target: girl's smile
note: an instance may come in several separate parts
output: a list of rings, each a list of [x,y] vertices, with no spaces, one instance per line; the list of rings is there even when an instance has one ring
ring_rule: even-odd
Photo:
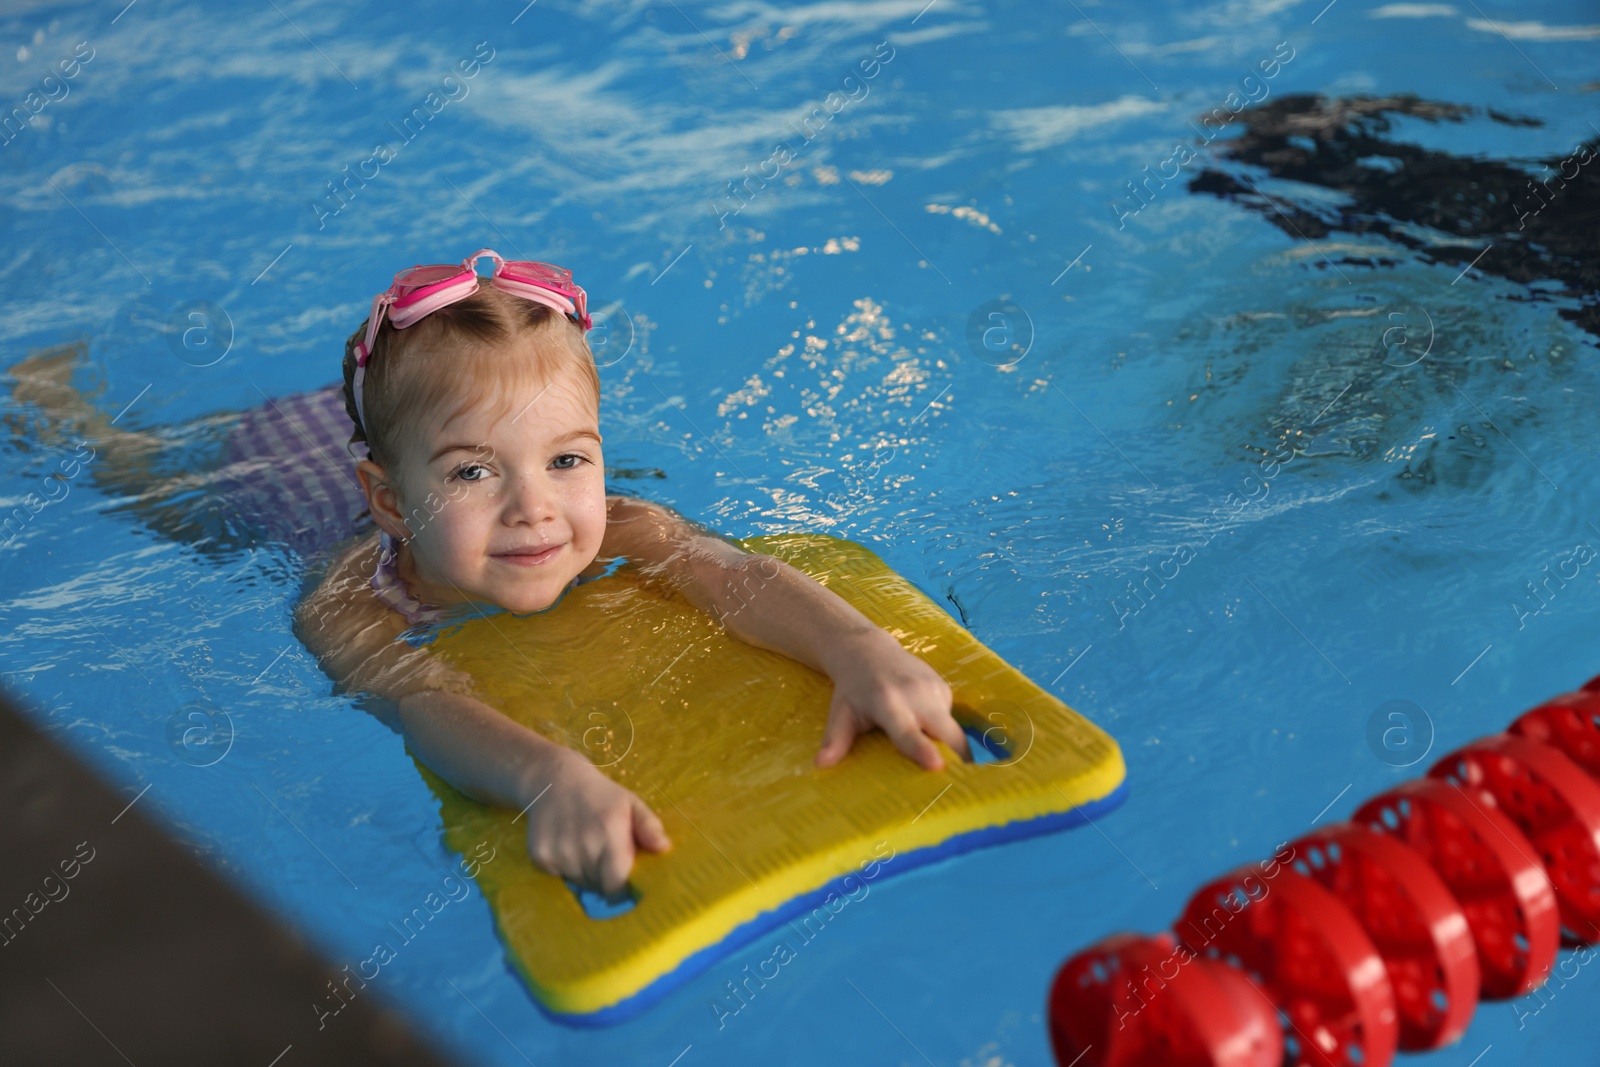
[[[563,546],[558,545],[542,551],[534,547],[492,554],[494,559],[516,566],[537,566],[548,562]]]

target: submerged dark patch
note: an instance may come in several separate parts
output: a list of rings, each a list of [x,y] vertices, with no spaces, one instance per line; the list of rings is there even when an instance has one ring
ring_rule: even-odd
[[[1505,126],[1539,126],[1540,121],[1405,95],[1338,99],[1302,94],[1277,98],[1239,115],[1240,137],[1214,143],[1220,160],[1263,169],[1272,177],[1343,193],[1342,204],[1296,202],[1293,192],[1258,193],[1253,177],[1210,166],[1189,182],[1189,191],[1231,199],[1257,212],[1291,237],[1312,242],[1335,231],[1376,235],[1414,252],[1421,261],[1473,268],[1529,287],[1524,299],[1537,302],[1560,301],[1559,314],[1600,338],[1600,258],[1596,254],[1596,234],[1600,232],[1600,161],[1587,143],[1560,157],[1533,161],[1538,175],[1509,162],[1461,156],[1386,139],[1394,127],[1390,116],[1408,116],[1431,122],[1461,122],[1479,113]],[[1346,257],[1345,264],[1368,266],[1371,260]]]

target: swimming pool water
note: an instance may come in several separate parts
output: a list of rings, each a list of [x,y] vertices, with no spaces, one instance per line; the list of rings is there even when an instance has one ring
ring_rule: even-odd
[[[741,950],[634,1023],[577,1033],[544,1020],[506,964],[481,895],[450,904],[368,985],[470,1063],[1049,1063],[1041,1006],[1056,965],[1107,932],[1165,928],[1201,881],[1271,850],[1599,671],[1600,563],[1563,563],[1600,539],[1596,475],[1594,260],[1482,228],[1494,175],[1556,161],[1597,138],[1594,6],[1235,1],[1193,4],[827,3],[213,6],[140,0],[133,4],[28,4],[0,17],[3,106],[38,112],[2,144],[6,367],[47,346],[83,340],[104,407],[135,428],[167,428],[335,381],[343,341],[394,270],[487,247],[570,266],[602,315],[602,421],[611,491],[646,494],[736,537],[803,529],[860,540],[956,613],[983,642],[1118,738],[1129,764],[1129,800],[1098,826],[963,856],[874,886],[720,1028],[710,1002],[769,946]],[[8,437],[0,514],[28,514],[0,538],[0,675],[49,731],[340,963],[356,963],[451,870],[434,803],[396,736],[331,687],[287,628],[304,564],[279,548],[207,553],[156,535],[86,475],[47,485],[69,450]],[[1195,125],[1235,93],[1283,108],[1299,94],[1396,99],[1346,160],[1288,178],[1228,147],[1256,128],[1246,110],[1203,147]],[[1583,1063],[1599,1035],[1588,969],[1546,998],[1483,1006],[1462,1043],[1421,1063]],[[1539,226],[1594,237],[1593,174],[1540,201]],[[1369,720],[1404,700],[1426,761],[1369,743]],[[1124,183],[1172,170],[1135,202]]]

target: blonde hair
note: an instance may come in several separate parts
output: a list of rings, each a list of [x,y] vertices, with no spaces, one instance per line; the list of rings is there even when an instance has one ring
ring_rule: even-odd
[[[399,459],[405,429],[414,425],[425,413],[442,407],[457,412],[490,396],[513,397],[527,381],[551,381],[564,371],[573,372],[587,385],[597,409],[601,384],[582,326],[551,308],[501,291],[480,276],[478,293],[430,314],[405,330],[396,330],[386,317],[379,327],[363,380],[364,423],[354,401],[355,348],[365,335],[366,319],[347,341],[343,365],[345,407],[355,427],[349,443],[365,443],[373,460],[386,468]],[[512,358],[507,352],[508,343],[524,335],[531,341],[532,360]]]

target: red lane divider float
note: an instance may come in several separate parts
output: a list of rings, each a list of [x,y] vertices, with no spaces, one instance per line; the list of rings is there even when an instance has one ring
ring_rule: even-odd
[[[1054,978],[1048,1004],[1052,1044],[1060,1067],[1387,1067],[1399,1051],[1447,1046],[1463,1034],[1479,1000],[1527,995],[1547,979],[1561,943],[1579,947],[1600,940],[1600,675],[1578,691],[1553,698],[1517,718],[1508,731],[1471,742],[1439,761],[1424,779],[1407,782],[1363,803],[1349,822],[1332,824],[1284,846],[1272,860],[1232,871],[1196,891],[1169,935],[1113,934],[1068,960]]]
[[[1236,969],[1195,956],[1166,933],[1149,937],[1127,934],[1111,937],[1073,959],[1058,973],[1051,992],[1049,1010],[1052,1046],[1062,1065],[1083,1061],[1115,1067],[1160,1064],[1176,1067],[1277,1067],[1283,1060],[1284,1041],[1274,1007]]]
[[[1290,875],[1269,883],[1257,877],[1253,868],[1245,866],[1201,888],[1190,900],[1175,929],[1187,944],[1240,969],[1287,1016],[1286,1063],[1298,1065],[1353,1065],[1387,1063],[1394,1054],[1399,1034],[1395,998],[1377,947],[1339,898],[1311,879]]]
[[[1497,1001],[1525,995],[1544,982],[1559,948],[1560,924],[1554,890],[1531,842],[1500,811],[1475,804],[1449,784],[1436,778],[1407,782],[1368,801],[1357,810],[1352,820],[1392,834],[1419,853],[1441,878],[1464,911],[1472,934],[1481,973],[1480,996]]]
[[[1564,941],[1586,945],[1600,936],[1600,787],[1557,749],[1523,737],[1501,734],[1478,740],[1441,760],[1428,774],[1451,783],[1482,805],[1498,807],[1532,841],[1556,891]]]
[[[1354,823],[1339,823],[1297,840],[1296,870],[1327,888],[1344,904],[1372,940],[1382,958],[1393,993],[1400,1023],[1399,1048],[1412,1050],[1434,1048],[1453,1042],[1464,1032],[1477,1005],[1480,985],[1479,963],[1467,917],[1448,887],[1422,856],[1395,839]]]
[[[1592,776],[1600,777],[1600,690],[1581,690],[1557,697],[1523,714],[1511,726],[1508,732],[1550,745],[1558,749]]]

